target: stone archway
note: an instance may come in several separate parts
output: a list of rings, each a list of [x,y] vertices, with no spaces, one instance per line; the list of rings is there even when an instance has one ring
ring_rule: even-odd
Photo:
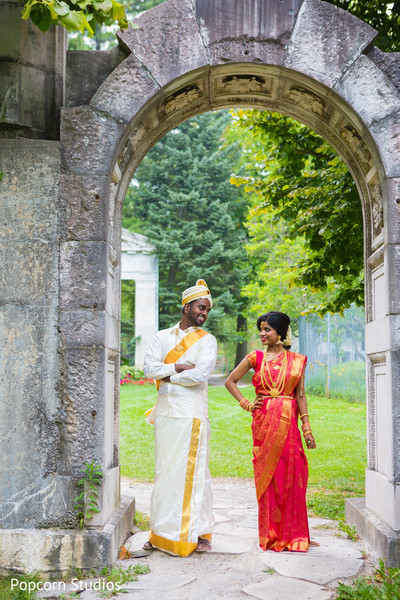
[[[399,171],[397,160],[400,95],[390,71],[391,58],[373,48],[374,30],[345,12],[317,0],[259,3],[247,3],[238,1],[230,3],[199,0],[194,3],[172,0],[139,17],[138,28],[119,34],[120,45],[129,53],[127,58],[115,69],[86,106],[63,112],[62,139],[68,168],[86,170],[90,163],[105,180],[115,165],[121,174],[118,183],[110,186],[110,228],[108,240],[108,290],[113,296],[110,268],[119,252],[119,227],[121,208],[127,185],[141,158],[162,135],[182,121],[200,112],[233,106],[250,106],[277,111],[295,118],[313,128],[332,144],[345,160],[357,184],[364,212],[366,281],[366,327],[369,392],[369,463],[366,488],[366,506],[394,531],[400,530],[400,501],[397,493],[400,464],[400,447],[395,434],[400,415],[400,396],[395,384],[399,377],[398,344],[394,338],[399,309],[399,300],[394,283],[398,278],[399,213],[396,203]],[[108,141],[105,147],[114,149],[114,156],[107,161],[98,152],[99,142],[95,138],[89,146],[77,148],[85,121],[98,128],[98,136]],[[330,36],[326,39],[325,32],[329,23]],[[358,511],[351,505],[349,514]]]
[[[62,440],[62,459],[56,468],[58,491],[64,502],[53,521],[56,525],[72,504],[71,482],[86,459],[101,461],[105,474],[101,499],[101,511],[91,523],[96,531],[86,533],[94,565],[114,559],[132,502],[120,499],[118,449],[119,409],[119,345],[118,340],[121,225],[122,204],[129,181],[142,158],[156,141],[180,122],[204,111],[241,106],[273,110],[295,118],[319,132],[344,157],[359,190],[364,218],[366,301],[366,344],[368,383],[368,462],[365,503],[348,503],[348,517],[391,564],[400,564],[400,291],[400,215],[398,205],[400,186],[400,99],[397,54],[384,54],[373,47],[375,32],[368,26],[344,11],[320,0],[169,0],[137,19],[138,28],[118,34],[120,47],[127,56],[118,64],[101,84],[94,78],[82,97],[74,93],[73,70],[67,83],[68,108],[61,110],[60,206],[66,207],[59,237],[58,372],[57,400],[60,414],[57,426]],[[83,567],[84,559],[71,544],[64,546],[64,557]],[[101,550],[94,551],[90,539],[102,539]],[[48,560],[43,548],[41,564]],[[15,548],[20,542],[10,534]],[[53,569],[64,570],[59,561]]]

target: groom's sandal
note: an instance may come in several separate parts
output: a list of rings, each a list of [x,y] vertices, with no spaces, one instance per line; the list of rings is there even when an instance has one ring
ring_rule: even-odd
[[[153,545],[148,541],[142,546],[143,550],[149,551],[154,549]]]
[[[211,550],[212,548],[210,541],[205,538],[199,537],[198,540],[198,544],[196,548],[196,552],[207,552]]]

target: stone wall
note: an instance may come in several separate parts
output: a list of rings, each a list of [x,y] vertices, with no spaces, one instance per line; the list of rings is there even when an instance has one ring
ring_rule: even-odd
[[[70,511],[70,472],[59,467],[62,454],[64,413],[58,397],[58,268],[60,211],[58,195],[60,168],[60,143],[35,140],[2,140],[0,146],[0,165],[4,174],[1,186],[0,220],[1,224],[0,317],[0,367],[1,387],[0,420],[2,427],[0,442],[2,462],[0,484],[0,528],[33,527],[43,524],[64,522],[68,518],[66,505]]]

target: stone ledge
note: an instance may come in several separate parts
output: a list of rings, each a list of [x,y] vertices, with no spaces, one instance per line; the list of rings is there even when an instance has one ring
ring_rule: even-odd
[[[365,502],[365,498],[353,498],[345,500],[345,510],[346,520],[351,526],[355,526],[357,532],[360,537],[368,542],[376,551],[379,557],[385,560],[390,567],[400,567],[400,532],[396,532],[383,522],[373,513],[366,508]]]
[[[23,573],[28,574],[37,571],[43,578],[56,577],[69,578],[76,575],[76,570],[80,569],[86,572],[93,570],[98,571],[117,562],[119,548],[130,535],[135,515],[135,498],[130,496],[125,496],[107,524],[101,529],[86,530],[50,529],[8,529],[0,530],[0,575],[6,575],[12,573]]]

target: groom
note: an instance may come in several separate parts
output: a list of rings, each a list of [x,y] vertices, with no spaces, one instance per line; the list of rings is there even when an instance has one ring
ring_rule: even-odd
[[[155,444],[155,481],[151,499],[150,523],[151,529],[149,540],[145,545],[146,549],[156,548],[177,556],[188,556],[192,551],[205,552],[211,550],[211,534],[214,523],[212,507],[211,478],[208,465],[210,428],[208,416],[208,380],[215,365],[217,353],[216,338],[202,328],[212,307],[211,294],[204,280],[198,280],[195,286],[185,290],[182,295],[182,319],[174,327],[159,331],[154,337],[144,359],[144,376],[155,379],[159,391],[156,403],[149,418],[149,422],[154,422]]]

